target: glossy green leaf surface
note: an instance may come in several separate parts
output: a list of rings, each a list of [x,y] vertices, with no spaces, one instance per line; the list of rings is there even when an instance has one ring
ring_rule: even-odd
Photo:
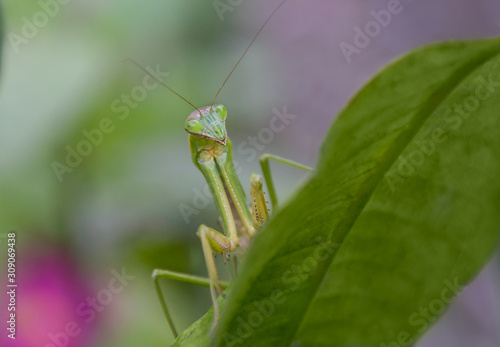
[[[381,346],[410,345],[427,330],[466,283],[473,279],[488,259],[497,244],[500,220],[500,39],[441,43],[419,49],[386,67],[357,94],[336,119],[324,141],[319,163],[313,176],[288,203],[275,213],[249,249],[235,282],[226,298],[217,330],[211,337],[207,336],[211,321],[210,312],[179,337],[175,346],[288,346],[294,342],[299,346]]]

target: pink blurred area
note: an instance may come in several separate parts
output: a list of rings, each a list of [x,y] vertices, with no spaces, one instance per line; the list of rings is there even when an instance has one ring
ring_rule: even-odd
[[[82,316],[77,314],[77,307],[86,301],[87,297],[91,296],[92,292],[88,281],[75,264],[70,255],[60,246],[49,242],[32,239],[28,244],[21,247],[17,241],[16,268],[16,340],[11,340],[4,331],[0,336],[1,346],[24,347],[60,347],[65,346],[78,347],[91,346],[97,325],[98,316],[87,324]],[[5,294],[2,299],[2,307],[6,307],[8,303],[8,298]],[[7,313],[5,309],[2,314],[2,321],[8,321]],[[71,336],[66,332],[69,327]]]

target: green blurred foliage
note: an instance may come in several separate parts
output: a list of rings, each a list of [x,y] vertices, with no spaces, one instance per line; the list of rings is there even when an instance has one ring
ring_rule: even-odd
[[[150,280],[151,269],[158,267],[203,274],[205,269],[200,247],[195,232],[201,221],[216,226],[217,214],[212,204],[186,223],[178,207],[180,203],[192,204],[193,187],[204,188],[203,178],[192,164],[183,125],[186,116],[192,111],[191,107],[162,87],[155,88],[122,120],[112,109],[113,102],[143,83],[144,73],[123,59],[132,58],[144,65],[170,72],[164,81],[196,105],[208,104],[225,77],[259,26],[250,20],[242,27],[240,18],[252,18],[251,9],[243,6],[221,22],[210,2],[201,1],[74,1],[58,7],[57,13],[26,42],[14,44],[12,33],[22,35],[26,23],[42,10],[40,2],[4,2],[6,34],[0,98],[2,121],[0,128],[0,193],[4,202],[0,214],[0,229],[45,238],[66,248],[82,267],[95,288],[101,288],[107,279],[110,269],[126,266],[137,278],[113,306],[119,312],[125,306],[127,320],[114,318],[115,312],[106,312],[96,345],[111,346],[160,345],[171,339]],[[266,47],[256,43],[244,65],[236,73],[219,99],[230,108],[229,124],[231,137],[238,139],[256,132],[266,123],[279,89],[268,66],[261,66],[267,55]],[[186,326],[210,307],[209,293],[203,289],[166,282],[167,291],[180,327]],[[70,173],[64,173],[60,182],[52,166],[56,162],[66,165],[67,147],[74,149],[86,138],[82,131],[97,129],[104,118],[111,119],[113,128]],[[249,178],[249,167],[257,171],[257,162],[243,165],[245,175]],[[259,109],[248,111],[254,105],[252,100],[260,100]]]

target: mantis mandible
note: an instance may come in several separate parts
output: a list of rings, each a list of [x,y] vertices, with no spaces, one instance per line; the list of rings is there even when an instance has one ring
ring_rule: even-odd
[[[223,290],[227,288],[228,283],[219,281],[214,258],[216,253],[222,254],[224,258],[229,258],[229,254],[238,250],[238,256],[242,255],[252,238],[268,218],[268,209],[263,189],[263,179],[261,175],[253,173],[250,178],[251,187],[250,191],[251,205],[247,203],[246,196],[235,170],[232,159],[233,149],[231,141],[227,135],[226,125],[227,109],[222,105],[214,104],[217,97],[229,78],[267,23],[276,12],[287,0],[283,0],[270,15],[245,50],[221,86],[211,104],[200,108],[196,107],[156,77],[152,76],[160,83],[192,106],[195,110],[187,118],[185,122],[185,129],[189,135],[189,144],[192,160],[197,168],[201,171],[210,188],[215,203],[221,218],[223,233],[203,224],[198,227],[197,234],[201,242],[208,273],[208,278],[159,269],[155,269],[152,275],[158,296],[168,323],[175,339],[178,335],[166,304],[159,282],[160,278],[172,279],[203,286],[210,288],[213,305],[214,316],[211,330],[215,329],[219,316],[219,309],[217,301],[217,292],[224,296]],[[263,175],[268,189],[273,211],[277,205],[277,198],[270,171],[269,160],[273,160],[297,168],[311,171],[312,169],[293,161],[269,154],[263,154],[260,159]],[[142,66],[132,61],[144,71],[149,74]]]

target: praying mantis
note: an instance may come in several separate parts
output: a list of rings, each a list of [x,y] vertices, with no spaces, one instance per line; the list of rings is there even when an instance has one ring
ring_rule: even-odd
[[[233,164],[233,150],[232,143],[228,136],[225,123],[228,113],[226,107],[215,103],[217,97],[231,75],[270,19],[287,0],[283,0],[270,15],[245,50],[219,89],[212,102],[209,106],[198,108],[162,82],[158,77],[152,76],[161,84],[196,109],[186,119],[184,127],[188,133],[190,150],[193,163],[202,173],[210,189],[220,217],[223,233],[203,224],[198,227],[197,235],[200,239],[208,274],[208,278],[159,269],[154,270],[152,276],[159,299],[173,336],[177,338],[178,334],[167,306],[158,280],[162,278],[195,284],[209,288],[213,304],[213,319],[211,331],[216,327],[220,312],[217,300],[217,292],[222,295],[229,284],[219,280],[214,258],[217,253],[222,254],[227,259],[232,252],[241,257],[252,239],[268,218],[268,208],[263,187],[264,180],[268,188],[272,209],[277,207],[277,197],[271,174],[269,162],[271,160],[297,168],[310,171],[314,169],[293,161],[269,154],[261,155],[260,160],[263,176],[253,173],[250,178],[250,206],[247,202],[246,196]],[[132,61],[146,73],[151,74],[140,65]]]

